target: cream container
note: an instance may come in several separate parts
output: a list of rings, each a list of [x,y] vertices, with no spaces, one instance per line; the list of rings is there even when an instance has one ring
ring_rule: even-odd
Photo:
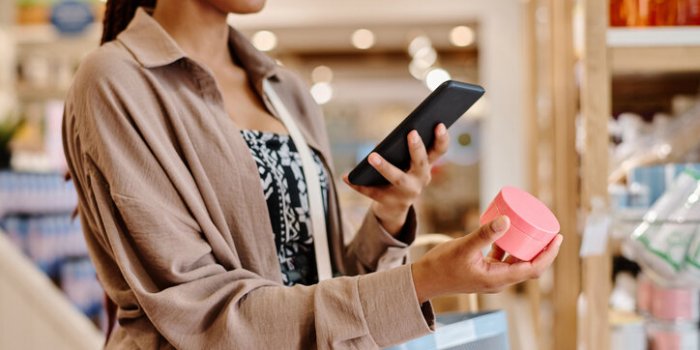
[[[483,214],[480,221],[482,225],[489,223],[498,217],[504,215],[509,217],[511,224],[509,230],[494,243],[509,254],[523,261],[530,261],[542,251],[554,238],[560,232],[560,225],[553,213],[540,201],[529,193],[514,187],[504,187],[497,195]]]

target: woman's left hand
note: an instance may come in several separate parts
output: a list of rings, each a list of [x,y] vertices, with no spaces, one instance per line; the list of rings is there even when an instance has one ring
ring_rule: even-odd
[[[407,138],[411,159],[411,167],[405,172],[388,162],[375,152],[369,155],[368,161],[380,174],[390,182],[388,186],[374,187],[353,185],[349,181],[347,173],[342,179],[351,187],[362,194],[374,200],[371,207],[374,214],[378,219],[386,231],[393,235],[397,235],[405,223],[409,209],[415,202],[424,188],[431,180],[431,168],[436,160],[446,153],[449,142],[449,137],[445,125],[441,123],[435,129],[435,141],[433,147],[428,151],[417,131],[413,130],[409,133]]]

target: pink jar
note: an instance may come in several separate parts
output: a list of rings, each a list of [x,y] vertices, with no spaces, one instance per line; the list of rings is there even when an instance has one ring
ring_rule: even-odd
[[[508,216],[511,222],[510,229],[499,239],[494,243],[501,248],[509,254],[523,261],[530,261],[545,248],[560,231],[560,225],[553,213],[540,201],[529,193],[514,187],[504,187],[497,195],[483,214],[480,221],[482,225],[487,224],[502,215]]]
[[[650,312],[651,308],[653,293],[653,285],[651,280],[647,276],[642,273],[639,273],[637,281],[637,299],[636,297],[637,309],[641,315],[646,315]]]
[[[696,324],[690,323],[666,323],[655,321],[651,321],[647,327],[647,332],[649,340],[650,350],[691,350],[700,349],[700,334]]]
[[[698,290],[693,288],[668,288],[657,285],[653,287],[651,302],[651,315],[657,319],[667,321],[684,321],[697,322],[700,318],[699,312],[700,304]]]

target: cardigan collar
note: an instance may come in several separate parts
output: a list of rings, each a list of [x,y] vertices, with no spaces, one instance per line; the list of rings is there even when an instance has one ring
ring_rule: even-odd
[[[151,11],[140,6],[132,20],[124,31],[118,35],[117,39],[127,48],[141,65],[146,68],[155,68],[165,66],[187,57],[186,53],[158,22],[147,12]],[[273,59],[256,49],[244,35],[233,28],[229,26],[229,47],[231,54],[235,55],[256,84],[264,79],[277,75],[278,66]]]

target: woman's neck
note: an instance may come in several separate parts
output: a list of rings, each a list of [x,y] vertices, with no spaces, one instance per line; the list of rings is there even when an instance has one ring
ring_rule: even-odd
[[[220,64],[226,64],[231,62],[231,57],[227,48],[228,42],[229,30],[226,20],[228,15],[204,1],[194,0],[158,0],[152,16],[174,39],[189,57],[206,64],[216,66]]]

